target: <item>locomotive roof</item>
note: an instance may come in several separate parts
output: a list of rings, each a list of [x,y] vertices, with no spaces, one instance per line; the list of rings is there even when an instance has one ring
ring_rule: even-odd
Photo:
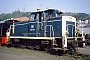
[[[58,11],[60,10],[54,9],[47,9],[44,11],[56,11],[54,10]]]
[[[62,13],[62,12],[56,9],[45,9],[47,10],[43,11],[31,12],[31,14],[40,13],[46,12],[49,11],[55,11],[60,12],[61,15]]]
[[[39,11],[35,12],[31,12],[31,14],[40,13],[44,12],[42,11]]]

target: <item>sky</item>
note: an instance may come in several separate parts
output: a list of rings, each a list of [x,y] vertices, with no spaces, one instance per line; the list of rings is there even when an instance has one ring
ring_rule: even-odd
[[[0,14],[3,13],[11,13],[16,10],[19,10],[25,12],[23,11],[28,12],[32,12],[37,10],[37,8],[41,8],[39,9],[44,10],[48,7],[51,8],[53,8],[57,9],[63,12],[68,12],[81,13],[88,13],[89,15],[90,11],[90,0],[0,0]]]

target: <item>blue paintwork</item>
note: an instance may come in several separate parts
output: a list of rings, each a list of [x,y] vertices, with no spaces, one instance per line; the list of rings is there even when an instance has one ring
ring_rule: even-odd
[[[71,35],[75,36],[75,22],[66,21],[66,26],[67,24],[68,26],[68,28],[66,27],[67,28],[69,33],[68,36],[71,37],[73,36]],[[70,25],[68,25],[68,24],[69,24]],[[73,27],[73,25],[74,25],[74,26]],[[72,33],[73,33],[73,34],[72,35]]]
[[[39,36],[38,37],[40,36],[41,37],[47,36],[48,37],[52,36],[53,38],[53,34],[55,38],[56,37],[62,37],[62,27],[63,29],[62,24],[62,20],[61,16],[59,13],[60,16],[58,16],[56,15],[57,11],[58,10],[50,10],[48,11],[47,9],[46,11],[36,12],[30,13],[32,14],[42,14],[43,18],[43,21],[39,21],[41,19],[39,17],[42,15],[37,15],[36,19],[35,16],[34,19],[35,20],[30,20],[22,22],[18,22],[14,23],[15,25],[20,24],[24,24],[22,25],[15,26],[15,28],[14,33],[11,33],[11,37],[12,35],[15,36],[22,36],[35,37]],[[68,29],[69,29],[68,32],[69,30],[69,35],[67,36],[72,36],[72,32],[71,33],[72,29],[71,31],[72,27],[73,26],[69,26]],[[49,16],[49,15],[45,13],[51,13],[53,11],[54,13],[53,17],[48,18]],[[73,22],[68,22],[67,20],[66,24],[70,24],[75,25],[75,23]],[[75,28],[74,26],[74,31],[73,32],[75,32]],[[39,25],[40,22],[42,23],[40,24]],[[73,34],[74,36],[75,34],[76,33]],[[35,15],[31,16],[33,17],[33,16]],[[26,23],[28,24],[25,24]],[[40,26],[41,25],[41,28]],[[53,32],[54,30],[54,33]]]

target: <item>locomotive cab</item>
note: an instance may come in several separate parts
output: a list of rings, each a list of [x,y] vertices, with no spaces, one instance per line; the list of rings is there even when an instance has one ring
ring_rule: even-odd
[[[45,11],[46,17],[47,18],[59,17],[62,16],[59,14],[63,14],[61,11],[53,9],[49,9]]]

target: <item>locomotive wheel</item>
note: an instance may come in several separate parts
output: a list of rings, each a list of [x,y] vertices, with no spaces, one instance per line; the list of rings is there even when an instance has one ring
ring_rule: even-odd
[[[38,44],[36,47],[35,45],[35,49],[38,49],[36,50],[40,49],[40,47]]]
[[[46,53],[47,51],[47,53],[51,52],[51,47],[49,46],[44,49]]]
[[[45,48],[45,52],[49,53],[51,50],[52,49]]]
[[[25,49],[25,46],[24,45],[20,45],[20,48]]]
[[[29,49],[32,50],[34,49],[34,46],[29,46]]]

